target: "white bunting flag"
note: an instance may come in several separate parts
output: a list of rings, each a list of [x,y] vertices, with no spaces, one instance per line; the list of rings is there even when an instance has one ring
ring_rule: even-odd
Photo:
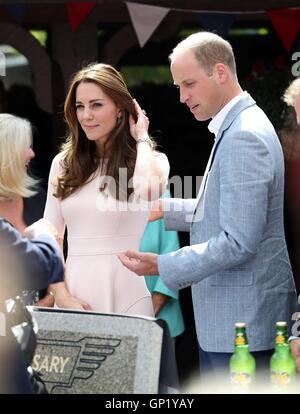
[[[141,4],[126,2],[130,17],[138,39],[141,48],[144,46],[153,33],[160,23],[168,13],[170,9],[166,8]]]

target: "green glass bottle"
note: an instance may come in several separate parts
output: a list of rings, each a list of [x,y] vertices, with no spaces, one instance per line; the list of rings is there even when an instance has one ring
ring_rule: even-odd
[[[246,334],[246,327],[245,323],[236,323],[235,326],[236,331],[235,342],[235,349],[233,354],[230,359],[230,380],[232,385],[235,390],[243,392],[248,390],[250,386],[254,381],[256,369],[256,365],[255,360],[253,356],[250,352]]]
[[[291,385],[292,385],[296,378],[296,363],[294,358],[291,352],[290,347],[288,340],[287,327],[287,322],[276,322],[276,329],[275,350],[270,360],[271,382],[273,388],[277,388],[282,390],[286,389]]]

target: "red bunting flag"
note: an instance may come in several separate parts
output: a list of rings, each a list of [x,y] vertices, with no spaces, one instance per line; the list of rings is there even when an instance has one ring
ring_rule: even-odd
[[[87,2],[83,3],[81,2],[78,2],[74,3],[68,3],[66,4],[68,16],[72,31],[75,32],[86,17],[91,13],[92,9],[96,6],[96,2]]]
[[[289,52],[293,45],[295,39],[299,31],[300,27],[300,9],[277,9],[275,10],[269,10],[266,12],[271,20],[273,25],[279,36],[285,48]]]

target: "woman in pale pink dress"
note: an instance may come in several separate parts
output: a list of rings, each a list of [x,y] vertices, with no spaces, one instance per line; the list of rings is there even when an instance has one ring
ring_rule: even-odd
[[[71,82],[65,104],[65,118],[69,129],[67,139],[60,152],[53,160],[50,173],[47,200],[44,216],[57,227],[61,248],[66,226],[68,231],[68,253],[66,263],[65,282],[49,286],[58,307],[124,314],[153,316],[151,296],[147,289],[144,278],[140,278],[122,266],[117,256],[118,252],[130,249],[134,250],[138,249],[149,215],[152,200],[157,199],[165,189],[169,170],[169,166],[166,155],[156,152],[154,143],[148,136],[148,119],[137,103],[132,98],[121,75],[111,65],[101,64],[93,64],[76,73]]]

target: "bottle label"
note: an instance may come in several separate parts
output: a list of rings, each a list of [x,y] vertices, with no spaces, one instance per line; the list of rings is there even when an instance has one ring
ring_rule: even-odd
[[[246,386],[252,382],[252,375],[247,372],[231,372],[230,375],[230,379],[231,383],[235,385]]]
[[[285,342],[285,338],[281,333],[280,335],[276,335],[275,343],[278,344],[284,344]]]
[[[244,345],[246,344],[245,337],[243,336],[237,336],[235,340],[235,345],[237,346]]]
[[[271,384],[277,386],[283,387],[289,385],[291,382],[291,376],[289,373],[282,371],[283,372],[277,371],[271,371]]]

